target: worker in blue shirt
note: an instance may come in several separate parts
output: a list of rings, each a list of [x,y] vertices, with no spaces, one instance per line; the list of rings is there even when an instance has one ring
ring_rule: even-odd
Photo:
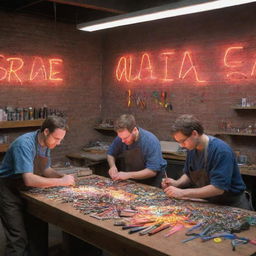
[[[136,122],[134,116],[129,114],[122,115],[116,120],[114,128],[117,133],[117,135],[110,147],[107,153],[107,159],[110,167],[109,172],[110,177],[114,180],[122,180],[133,179],[143,183],[160,187],[163,173],[166,167],[166,161],[162,157],[160,143],[156,136],[150,132],[136,126]],[[116,163],[118,159],[120,164],[119,170]]]
[[[204,129],[199,120],[192,115],[183,115],[176,119],[176,120],[172,126],[172,136],[180,145],[188,150],[184,168],[184,173],[178,180],[170,179],[163,179],[162,186],[166,194],[171,197],[180,198],[199,198],[208,200],[209,202],[252,210],[252,207],[245,195],[245,185],[243,181],[237,164],[235,155],[230,147],[223,141],[217,138],[204,134]]]
[[[52,116],[46,119],[43,123],[40,130],[33,132],[27,133],[17,138],[10,146],[4,157],[3,161],[0,167],[0,216],[6,237],[6,245],[5,256],[47,255],[47,226],[39,220],[25,212],[25,206],[20,193],[20,189],[27,187],[37,187],[44,188],[56,186],[67,186],[75,184],[73,175],[63,175],[51,168],[50,150],[56,147],[63,139],[68,128],[66,122],[62,117]]]

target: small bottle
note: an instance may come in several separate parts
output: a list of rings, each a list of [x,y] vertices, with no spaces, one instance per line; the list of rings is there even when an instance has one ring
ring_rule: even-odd
[[[242,98],[241,101],[241,103],[242,107],[246,107],[247,105],[247,99],[246,98]]]
[[[253,132],[253,127],[254,126],[250,125],[249,124],[247,132],[250,134],[254,133]]]
[[[28,116],[29,120],[33,120],[34,119],[33,116],[33,109],[34,108],[30,107],[28,109]]]
[[[24,108],[23,111],[23,120],[29,120],[29,115],[28,112],[29,114],[28,108]]]

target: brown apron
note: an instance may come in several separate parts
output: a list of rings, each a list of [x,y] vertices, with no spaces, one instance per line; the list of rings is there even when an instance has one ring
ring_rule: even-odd
[[[48,224],[34,216],[25,211],[26,206],[26,202],[22,198],[19,191],[29,189],[25,185],[21,174],[11,178],[1,178],[0,181],[1,193],[4,193],[3,200],[5,206],[5,210],[1,210],[1,218],[8,220],[2,223],[5,231],[8,235],[8,242],[12,245],[6,248],[6,255],[13,254],[14,250],[20,255],[33,255],[44,256],[48,254]],[[34,160],[34,167],[33,173],[41,175],[44,169],[47,165],[48,158],[39,156],[37,150],[38,144],[36,140],[36,156]],[[36,138],[37,141],[37,135]]]
[[[36,156],[34,160],[34,164],[33,173],[38,175],[42,176],[43,171],[46,169],[48,161],[48,157],[46,155],[44,156],[40,156],[38,150],[38,138],[39,130],[36,136],[36,144],[35,142],[36,150]],[[47,153],[47,150],[46,151]]]
[[[206,198],[209,202],[219,204],[235,207],[251,210],[253,210],[252,209],[247,199],[244,192],[240,194],[236,194],[226,191],[222,194],[222,195],[210,197],[211,198]],[[207,170],[207,159],[208,143],[205,148],[204,159],[204,165],[202,169],[196,170],[189,170],[189,175],[188,175],[191,181],[192,186],[199,188],[205,186],[210,185],[210,179]]]
[[[198,188],[203,187],[210,184],[210,180],[207,171],[207,165],[208,151],[208,147],[209,141],[205,144],[204,153],[204,164],[202,169],[196,170],[189,170],[189,177],[193,186],[198,187]]]
[[[138,147],[134,147],[136,148],[126,150],[119,156],[120,166],[120,170],[128,172],[139,171],[145,169],[145,166],[144,157],[140,148]],[[163,174],[163,172],[159,170],[158,172],[157,170],[157,175],[151,178],[135,180],[138,182],[149,185],[153,186],[160,187]]]
[[[36,155],[33,164],[33,174],[40,175],[41,177],[43,172],[47,166],[48,161],[48,157],[46,156],[44,157],[39,155],[38,150],[38,143],[37,138],[38,140],[38,135],[36,135],[36,145],[35,143],[36,149]],[[24,190],[28,189],[25,185],[23,181],[22,175],[17,176],[19,177],[13,179],[7,178],[7,179],[10,184],[14,184],[12,186],[17,188],[20,190]]]
[[[36,154],[36,156],[34,160],[34,171],[33,173],[41,176],[47,165],[48,161],[48,157],[44,156],[46,157],[39,156],[41,155]]]

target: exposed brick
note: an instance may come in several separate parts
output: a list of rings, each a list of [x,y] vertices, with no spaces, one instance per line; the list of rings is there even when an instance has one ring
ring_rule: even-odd
[[[104,55],[103,64],[103,109],[102,114],[103,118],[115,118],[123,113],[133,113],[136,117],[140,126],[152,131],[162,140],[171,140],[169,133],[171,123],[180,115],[186,113],[194,114],[201,119],[208,130],[216,130],[221,120],[230,120],[234,126],[242,127],[255,122],[255,111],[245,112],[235,112],[230,106],[239,103],[242,97],[246,97],[256,102],[256,92],[255,88],[256,76],[252,79],[252,83],[243,84],[238,81],[233,83],[225,82],[221,79],[226,73],[225,68],[219,69],[219,65],[223,65],[224,49],[229,45],[245,45],[247,55],[243,58],[243,65],[251,68],[255,60],[255,49],[256,37],[253,28],[256,24],[255,17],[256,5],[252,4],[215,11],[179,17],[114,29],[106,33],[103,42]],[[118,58],[123,55],[149,52],[153,54],[168,49],[174,49],[179,54],[187,49],[192,49],[199,60],[204,64],[201,68],[204,74],[211,78],[209,85],[205,87],[195,86],[188,80],[187,84],[177,81],[169,85],[163,85],[157,82],[151,85],[134,83],[120,83],[114,77],[115,68]],[[255,145],[256,137],[229,137],[223,137],[235,150],[240,149],[242,153],[249,155],[251,161],[256,163],[256,150]],[[174,96],[170,98],[173,105],[173,111],[168,112],[160,106],[156,105],[151,96],[153,91],[166,91]],[[133,93],[146,93],[147,107],[144,111],[134,104],[129,109],[127,105],[127,89],[131,89]],[[181,59],[175,64],[174,71],[177,72],[177,67],[180,63]],[[245,71],[250,74],[249,68]]]

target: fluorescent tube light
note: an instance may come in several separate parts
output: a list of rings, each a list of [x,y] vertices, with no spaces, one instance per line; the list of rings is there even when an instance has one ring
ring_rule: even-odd
[[[228,7],[256,2],[256,0],[213,0],[209,1],[203,0],[199,0],[195,1],[191,0],[184,0],[186,1],[181,1],[170,4],[144,10],[125,14],[107,18],[85,23],[78,24],[77,29],[90,32],[111,28],[150,21],[167,18],[189,14],[197,13],[202,12],[224,8]]]

